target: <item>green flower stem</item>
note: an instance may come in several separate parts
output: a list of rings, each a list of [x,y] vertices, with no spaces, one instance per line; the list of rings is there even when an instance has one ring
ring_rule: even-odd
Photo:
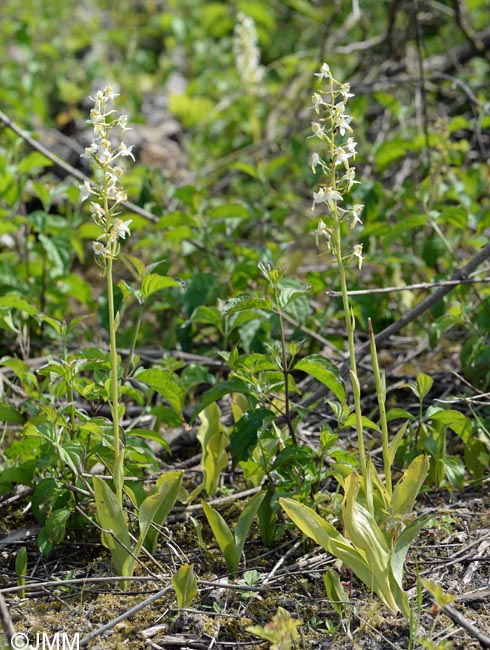
[[[333,235],[334,243],[334,250],[338,266],[345,322],[347,331],[348,345],[350,364],[351,381],[353,386],[353,391],[356,425],[361,473],[364,483],[369,509],[371,500],[369,496],[370,490],[366,456],[364,441],[364,436],[362,418],[362,410],[355,352],[354,329],[354,322],[348,294],[348,290],[345,271],[343,263],[341,244],[341,224],[339,218],[335,214],[334,231]]]
[[[111,372],[111,400],[110,400],[113,425],[114,457],[114,466],[113,475],[116,497],[119,504],[122,508],[123,496],[124,472],[123,462],[124,460],[124,451],[121,447],[120,440],[119,417],[119,394],[118,371],[119,366],[118,359],[116,339],[116,333],[117,325],[115,321],[114,306],[114,294],[113,287],[112,266],[113,260],[110,256],[107,261],[107,267],[106,271],[107,275],[108,301],[110,346]]]
[[[382,437],[383,463],[384,463],[385,481],[386,488],[390,501],[392,494],[392,486],[391,467],[389,449],[389,438],[387,421],[385,404],[386,398],[386,389],[385,380],[380,370],[378,360],[377,353],[371,320],[369,317],[368,321],[371,358],[371,363],[373,368],[376,391],[378,400],[378,404]]]
[[[137,340],[142,321],[143,311],[143,305],[140,305],[138,311],[137,316],[137,320],[134,329],[130,347],[126,363],[124,367],[123,374],[123,379],[128,377],[130,371],[133,366],[134,360],[134,354]]]

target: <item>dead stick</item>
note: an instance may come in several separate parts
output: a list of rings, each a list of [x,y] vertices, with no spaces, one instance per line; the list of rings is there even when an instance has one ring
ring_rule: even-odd
[[[15,634],[15,630],[12,619],[9,612],[6,602],[2,594],[0,594],[0,621],[4,630],[9,646],[12,639]]]
[[[450,605],[447,605],[442,608],[442,612],[446,615],[457,625],[464,629],[469,635],[478,640],[482,648],[490,648],[490,637],[489,637],[478,629],[474,624],[469,621],[456,609]]]

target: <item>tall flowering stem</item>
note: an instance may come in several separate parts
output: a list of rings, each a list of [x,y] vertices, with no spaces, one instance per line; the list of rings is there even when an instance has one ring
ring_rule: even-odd
[[[345,196],[358,181],[355,180],[355,168],[351,166],[355,158],[357,144],[352,136],[351,118],[346,111],[346,105],[352,94],[348,83],[340,83],[333,76],[328,65],[324,63],[316,75],[324,87],[312,95],[312,108],[315,113],[315,119],[312,123],[312,138],[320,139],[325,146],[326,152],[322,158],[318,153],[312,153],[311,166],[314,173],[320,170],[324,178],[317,191],[313,192],[313,210],[320,205],[326,210],[326,217],[321,219],[314,233],[317,243],[335,256],[338,267],[344,314],[347,333],[351,377],[361,473],[363,477],[368,507],[372,510],[372,498],[370,486],[369,467],[365,449],[359,379],[358,381],[354,338],[355,322],[348,295],[345,267],[348,260],[355,260],[360,271],[362,267],[362,244],[358,244],[345,256],[342,249],[343,222],[352,230],[361,222],[360,215],[364,206],[357,203],[349,207],[341,207]]]
[[[120,241],[131,234],[129,227],[132,220],[121,220],[122,206],[128,197],[119,183],[124,170],[120,163],[122,157],[130,157],[134,160],[131,147],[127,147],[122,140],[116,147],[111,140],[112,131],[117,130],[122,136],[127,129],[127,115],[118,115],[113,107],[117,93],[109,86],[91,98],[94,103],[89,122],[93,125],[94,137],[91,144],[82,155],[93,163],[95,177],[98,184],[94,185],[87,181],[80,187],[82,201],[90,199],[90,210],[93,221],[101,228],[101,234],[92,244],[96,263],[100,266],[107,279],[111,372],[110,404],[113,426],[114,454],[114,463],[113,476],[116,496],[118,503],[122,508],[124,477],[124,446],[121,441],[120,428],[119,382],[118,378],[119,362],[117,351],[116,333],[119,323],[119,314],[115,314],[113,282],[113,262],[117,259],[121,248]]]

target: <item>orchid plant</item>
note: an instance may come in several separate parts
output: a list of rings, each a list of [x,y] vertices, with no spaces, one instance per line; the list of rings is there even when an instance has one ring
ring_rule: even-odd
[[[122,141],[115,147],[110,136],[116,128],[123,135],[127,128],[127,116],[118,114],[113,107],[117,93],[109,86],[96,93],[90,117],[94,130],[94,139],[82,155],[93,162],[97,186],[86,180],[80,187],[82,201],[90,199],[91,217],[103,231],[92,245],[96,263],[100,267],[107,280],[111,371],[110,382],[110,407],[112,416],[114,459],[112,470],[114,492],[102,477],[93,476],[93,482],[97,518],[102,530],[102,542],[110,550],[113,564],[120,576],[130,577],[133,573],[138,556],[144,547],[149,554],[154,552],[160,527],[177,499],[182,483],[183,471],[170,472],[159,477],[151,494],[143,498],[125,485],[124,462],[125,454],[120,422],[123,408],[120,403],[119,370],[116,335],[120,319],[120,314],[114,311],[113,265],[121,251],[121,240],[129,237],[131,220],[122,220],[121,213],[128,196],[120,183],[124,170],[120,163],[122,157],[134,158],[131,148]],[[125,491],[138,511],[139,536],[133,545],[123,499]],[[128,586],[125,580],[123,586]]]
[[[317,244],[334,256],[338,266],[350,361],[350,374],[354,406],[353,421],[357,431],[360,476],[354,471],[339,479],[344,490],[342,510],[344,533],[339,533],[332,524],[322,518],[317,512],[295,499],[279,499],[283,509],[301,530],[348,566],[367,587],[373,591],[394,611],[409,616],[408,598],[403,588],[403,565],[410,544],[428,519],[412,516],[414,503],[428,472],[428,460],[422,454],[415,458],[394,488],[392,484],[391,469],[397,447],[406,429],[406,424],[401,427],[390,444],[388,434],[388,419],[385,407],[386,393],[385,379],[379,367],[372,328],[370,324],[371,356],[379,410],[379,425],[364,417],[362,412],[360,383],[358,379],[354,338],[355,322],[348,295],[346,275],[346,263],[354,260],[361,271],[363,260],[362,244],[355,244],[350,252],[344,255],[343,242],[345,223],[351,231],[361,224],[362,204],[347,205],[347,196],[356,182],[354,162],[357,144],[353,138],[352,119],[346,111],[347,102],[353,96],[348,83],[341,83],[334,78],[328,65],[324,63],[316,75],[326,88],[312,94],[312,108],[317,118],[312,124],[312,137],[320,140],[326,146],[326,154],[323,158],[315,151],[311,158],[311,166],[314,173],[321,170],[323,179],[317,191],[313,192],[313,209],[321,205],[328,213],[319,222],[314,234]],[[384,482],[365,451],[364,426],[369,426],[381,433],[384,471]]]

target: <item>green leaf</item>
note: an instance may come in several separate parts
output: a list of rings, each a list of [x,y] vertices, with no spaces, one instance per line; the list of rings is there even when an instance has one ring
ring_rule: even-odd
[[[221,472],[228,465],[228,455],[226,451],[229,440],[221,423],[221,412],[216,403],[212,403],[200,414],[201,424],[197,434],[197,438],[201,445],[202,449],[202,459],[201,463],[204,474],[204,483],[207,494],[212,497],[215,496],[217,489]]]
[[[204,305],[199,305],[194,311],[190,319],[190,322],[195,323],[211,324],[217,328],[220,333],[223,333],[223,318],[220,308]]]
[[[361,419],[364,428],[371,429],[380,433],[381,431],[380,427],[374,422],[365,416],[362,416]],[[343,428],[349,427],[356,428],[357,426],[357,418],[355,413],[351,413],[346,419],[343,423]]]
[[[427,589],[434,599],[437,605],[441,609],[455,601],[457,597],[450,594],[444,592],[440,584],[433,581],[422,579],[423,586]]]
[[[258,297],[247,294],[242,294],[234,298],[228,299],[223,308],[223,314],[228,316],[237,312],[247,310],[262,310],[272,312],[274,312],[274,308],[272,302],[267,298]]]
[[[238,379],[233,379],[221,382],[204,393],[200,402],[193,413],[191,419],[191,424],[199,414],[203,410],[212,403],[217,401],[227,394],[235,393],[239,393],[247,395],[251,395],[252,391],[246,383]]]
[[[402,425],[397,432],[389,444],[388,450],[389,454],[389,460],[390,466],[393,465],[394,461],[399,445],[405,436],[406,431],[409,423],[409,421],[405,421]]]
[[[395,514],[410,514],[412,513],[415,500],[418,495],[427,475],[429,468],[429,459],[424,455],[420,455],[415,457],[395,487],[393,493],[390,506]]]
[[[27,313],[32,316],[37,315],[38,311],[37,308],[32,305],[16,293],[9,293],[5,295],[0,297],[0,309],[18,309]]]
[[[339,573],[334,569],[328,569],[324,574],[324,580],[327,596],[335,611],[341,616],[345,614],[350,600],[348,595],[341,583]]]
[[[15,563],[15,570],[17,578],[17,586],[24,586],[26,582],[25,578],[27,571],[27,563],[28,559],[26,547],[22,547],[16,552]],[[25,598],[25,591],[23,590],[18,593],[20,598]]]
[[[41,169],[47,167],[54,165],[48,158],[39,152],[32,152],[25,157],[21,160],[18,166],[18,170],[20,174],[27,174],[32,171]]]
[[[452,456],[446,456],[441,459],[444,470],[444,474],[451,486],[462,490],[464,486],[465,468],[464,463],[458,457]]]
[[[172,287],[180,287],[182,286],[180,282],[170,277],[157,274],[148,274],[143,279],[141,287],[141,292],[144,298],[146,299],[154,293]]]
[[[152,555],[155,551],[159,531],[158,527],[162,526],[177,498],[182,484],[183,476],[183,471],[167,473],[159,477],[154,489],[154,492],[143,501],[140,507],[139,518],[140,532],[137,550],[143,545]]]
[[[134,374],[136,379],[146,384],[162,396],[179,415],[182,413],[183,404],[185,396],[185,391],[178,375],[168,370],[164,370],[159,368],[150,368]]]
[[[58,447],[58,452],[62,461],[67,464],[75,475],[79,476],[84,467],[85,450],[82,444],[74,440],[71,440]]]
[[[258,169],[254,166],[249,164],[240,162],[236,162],[231,164],[229,168],[234,169],[241,171],[254,179],[259,180],[260,177]]]
[[[407,152],[413,149],[413,145],[411,140],[404,139],[397,137],[388,141],[384,141],[378,148],[375,153],[375,159],[377,167],[380,172],[384,171],[400,158],[405,156]]]
[[[447,409],[445,410],[440,410],[430,415],[430,419],[433,424],[437,423],[452,430],[467,444],[473,429],[473,424],[471,420],[462,413],[453,409]]]
[[[302,359],[294,365],[294,370],[300,370],[312,376],[330,389],[340,402],[345,403],[346,397],[344,383],[336,366],[322,355],[315,354],[306,357]]]
[[[119,576],[130,577],[134,568],[134,561],[129,551],[131,548],[131,543],[126,515],[125,511],[119,506],[116,496],[104,480],[98,477],[94,476],[93,483],[95,498],[97,518],[100,525],[105,531],[111,531],[112,534],[104,532],[101,537],[103,545],[110,550],[113,564]]]
[[[289,498],[280,498],[279,502],[284,511],[304,534],[311,538],[328,552],[338,558],[352,570],[362,582],[370,588],[373,588],[373,573],[364,554],[355,548],[351,542],[342,535],[328,522],[306,505]]]
[[[60,543],[64,539],[66,532],[66,526],[72,511],[68,509],[55,509],[48,517],[46,521],[45,528],[46,533],[49,540],[56,544]]]
[[[246,461],[250,456],[257,443],[258,431],[263,425],[265,419],[269,417],[274,418],[274,413],[266,408],[261,408],[250,411],[247,411],[238,421],[233,428],[230,435],[230,451],[235,464],[241,461]]]
[[[240,219],[238,220],[248,219],[249,215],[248,211],[244,205],[237,203],[232,204],[222,204],[210,209],[207,213],[207,216],[211,219],[221,220],[226,219]]]
[[[235,538],[238,557],[240,557],[251,525],[256,515],[257,511],[263,500],[266,492],[260,492],[250,500],[242,511],[238,519],[235,530]]]
[[[418,390],[418,396],[420,399],[424,399],[430,391],[433,384],[433,379],[429,376],[423,373],[419,373],[416,378]]]
[[[19,412],[18,408],[15,408],[7,404],[0,403],[0,421],[4,423],[13,423],[20,424],[24,422],[24,417]]]
[[[197,579],[193,569],[193,565],[187,564],[183,564],[176,573],[174,573],[171,579],[172,584],[176,593],[177,598],[178,608],[181,609],[190,607],[194,598],[198,591]]]
[[[403,574],[403,569],[406,556],[410,546],[416,537],[423,528],[428,525],[431,519],[430,515],[423,516],[411,521],[405,521],[396,540],[393,549],[391,561],[393,576],[400,588],[402,588]]]
[[[216,539],[225,559],[228,570],[233,573],[238,570],[240,557],[237,553],[237,550],[234,536],[224,519],[217,511],[205,502],[202,503],[203,510],[206,517]]]

